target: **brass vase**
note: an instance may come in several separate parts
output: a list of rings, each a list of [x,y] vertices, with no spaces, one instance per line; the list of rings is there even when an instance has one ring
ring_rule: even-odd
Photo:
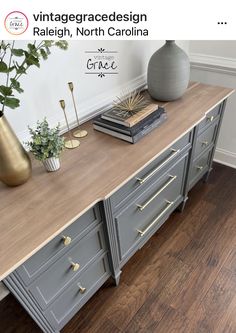
[[[31,162],[29,156],[21,144],[8,122],[5,116],[3,114],[0,118],[0,180],[4,183],[9,186],[15,186],[20,185],[24,183],[28,180],[31,175]]]

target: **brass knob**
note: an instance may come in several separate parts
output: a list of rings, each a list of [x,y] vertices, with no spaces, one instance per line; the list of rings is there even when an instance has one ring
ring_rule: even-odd
[[[76,263],[72,262],[71,264],[72,268],[73,271],[77,271],[80,267],[79,263]]]
[[[210,116],[212,117],[207,117],[207,121],[208,119],[211,123],[214,119],[214,116]]]
[[[202,145],[207,146],[208,145],[208,141],[205,141],[201,142]]]
[[[200,171],[202,171],[203,167],[204,166],[197,166],[196,168]]]
[[[81,286],[79,286],[79,292],[82,294],[84,294],[86,290],[87,289]]]
[[[62,236],[63,242],[65,246],[68,246],[71,242],[72,241],[71,237],[67,236]]]

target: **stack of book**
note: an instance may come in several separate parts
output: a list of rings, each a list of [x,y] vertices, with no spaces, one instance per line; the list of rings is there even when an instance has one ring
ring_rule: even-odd
[[[132,143],[136,142],[149,133],[154,129],[161,125],[167,118],[164,108],[160,107],[156,104],[150,104],[142,110],[130,116],[129,112],[126,112],[114,109],[111,109],[98,116],[94,118],[93,122],[93,126],[95,130],[99,131]]]

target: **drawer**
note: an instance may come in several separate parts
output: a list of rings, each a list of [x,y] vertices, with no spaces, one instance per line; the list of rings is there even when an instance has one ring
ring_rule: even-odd
[[[89,267],[81,276],[79,276],[71,287],[62,294],[44,313],[45,316],[48,320],[55,330],[61,329],[72,317],[99,288],[106,281],[110,275],[108,261],[106,256],[104,256],[91,265]]]
[[[74,279],[87,267],[92,260],[104,253],[105,249],[105,244],[102,226],[100,225],[82,239],[68,251],[67,251],[65,255],[53,264],[37,279],[32,283],[29,289],[30,292],[42,309],[45,309],[68,285]]]
[[[16,271],[25,285],[29,285],[34,279],[51,265],[58,257],[63,255],[66,251],[72,247],[78,239],[79,239],[95,226],[97,223],[101,221],[101,218],[98,205],[90,209],[83,215],[62,232],[46,245],[23,264],[19,267]]]
[[[203,176],[208,170],[210,166],[211,156],[212,152],[212,148],[209,152],[209,150],[204,154],[194,161],[190,171],[190,188],[199,180],[203,177]]]
[[[218,117],[220,113],[221,109],[221,104],[220,104],[216,106],[216,107],[206,114],[206,116],[200,123],[198,129],[199,133],[203,131],[206,128],[212,124]]]
[[[174,161],[189,144],[190,147],[191,137],[191,132],[185,135],[178,141],[165,151],[151,163],[145,168],[141,171],[133,178],[112,195],[110,199],[113,211],[116,211],[122,207],[124,203],[131,199],[133,195],[135,195],[139,190],[143,191],[151,183],[157,178],[160,177],[163,172],[165,172],[170,165],[170,163],[173,163]]]
[[[202,134],[197,137],[196,144],[194,152],[194,159],[198,157],[201,153],[214,143],[218,126],[218,122],[214,122],[211,126],[206,129]]]
[[[172,206],[174,206],[175,201],[181,197],[183,185],[183,178],[186,168],[187,154],[171,168],[155,183],[152,186],[133,201],[122,211],[115,217],[115,225],[117,230],[120,260],[124,260],[135,247],[136,247],[143,237],[149,234],[154,230],[163,217],[172,212]]]

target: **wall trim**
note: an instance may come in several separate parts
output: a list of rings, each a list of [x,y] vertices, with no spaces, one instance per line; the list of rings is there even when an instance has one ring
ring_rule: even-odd
[[[231,75],[236,75],[236,58],[231,58],[216,56],[198,53],[190,53],[189,58],[190,56],[191,68],[204,70],[228,74]]]
[[[102,112],[111,107],[111,106],[115,98],[121,94],[127,94],[132,91],[139,90],[143,89],[146,85],[147,80],[146,78],[146,74],[143,74],[117,87],[91,98],[87,101],[79,104],[79,108],[80,120],[81,124],[91,119]],[[69,116],[68,119],[71,129],[75,128],[77,125],[76,121],[76,117],[73,110],[68,109],[67,112]],[[28,129],[24,130],[16,133],[18,137],[23,144],[30,139]],[[65,133],[67,130],[66,124],[62,112],[59,121],[61,130],[61,134]],[[51,126],[56,126],[58,122],[58,118],[54,117],[48,117],[47,119]]]
[[[224,149],[218,148],[217,147],[215,153],[214,157],[214,161],[219,163],[236,169],[236,153],[230,152]]]

